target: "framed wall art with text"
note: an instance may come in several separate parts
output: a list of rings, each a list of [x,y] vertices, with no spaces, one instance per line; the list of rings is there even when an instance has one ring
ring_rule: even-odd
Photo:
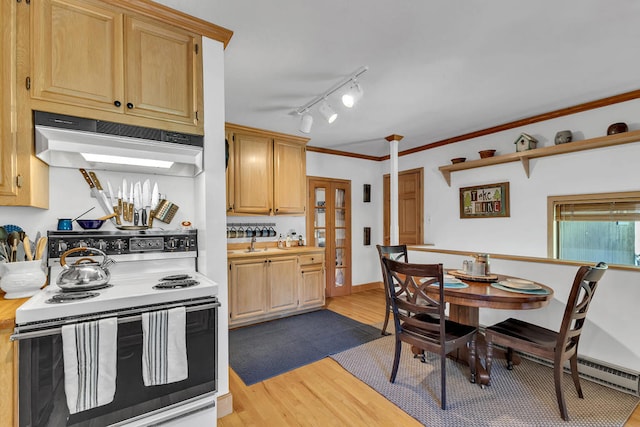
[[[460,188],[460,218],[477,218],[500,217],[509,217],[509,182],[499,183]]]

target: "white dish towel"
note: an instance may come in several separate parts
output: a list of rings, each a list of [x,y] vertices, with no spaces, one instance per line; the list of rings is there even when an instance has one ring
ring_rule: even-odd
[[[109,318],[96,321],[78,323],[73,325],[66,325],[62,327],[64,372],[65,376],[65,391],[69,410],[71,414],[83,411],[107,404],[113,401],[116,387],[117,363],[117,318]]]
[[[142,313],[143,341],[143,352],[142,356],[143,378],[145,386],[151,386],[171,383],[183,380],[188,377],[188,368],[186,346],[186,311],[183,306],[166,310]]]

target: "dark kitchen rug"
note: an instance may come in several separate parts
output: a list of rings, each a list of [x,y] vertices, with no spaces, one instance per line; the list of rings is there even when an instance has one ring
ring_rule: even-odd
[[[325,357],[382,337],[380,329],[356,321],[329,310],[324,309],[316,311],[236,329],[229,331],[229,363],[231,367],[248,386],[319,360]]]
[[[561,419],[556,399],[552,369],[530,360],[523,358],[521,364],[508,371],[503,360],[493,361],[491,385],[483,389],[478,385],[469,382],[469,369],[447,358],[447,410],[440,410],[440,364],[438,356],[428,353],[427,364],[412,357],[410,346],[404,343],[398,372],[395,383],[389,383],[389,376],[392,366],[395,342],[392,335],[331,356],[345,369],[378,392],[421,423],[430,427],[453,427],[482,426],[501,427],[524,426],[547,427],[608,427],[623,426],[640,401],[640,398],[582,379],[581,384],[585,399],[578,398],[570,375],[565,373],[564,382],[565,399],[570,420],[566,422]]]

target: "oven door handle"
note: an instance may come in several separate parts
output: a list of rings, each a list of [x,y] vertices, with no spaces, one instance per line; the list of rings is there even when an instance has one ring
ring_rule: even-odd
[[[117,316],[117,324],[138,321],[142,320],[142,313],[147,312],[184,306],[187,313],[191,312],[211,309],[215,309],[221,305],[217,300],[207,303],[187,306],[183,303],[179,304],[166,304],[156,307],[149,307],[129,310],[128,314],[122,315],[122,310],[118,313],[105,313],[98,315],[72,319],[65,319],[38,325],[38,329],[34,330],[21,332],[20,327],[16,327],[13,334],[10,337],[10,341],[41,337],[59,334],[61,333],[62,326]],[[33,325],[32,327],[28,329],[33,329]]]

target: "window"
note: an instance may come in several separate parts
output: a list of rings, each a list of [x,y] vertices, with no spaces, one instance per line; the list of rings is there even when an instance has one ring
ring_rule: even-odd
[[[640,266],[640,192],[592,194],[566,196],[548,196],[548,229],[549,257],[566,260],[597,262],[602,261],[611,264]]]

